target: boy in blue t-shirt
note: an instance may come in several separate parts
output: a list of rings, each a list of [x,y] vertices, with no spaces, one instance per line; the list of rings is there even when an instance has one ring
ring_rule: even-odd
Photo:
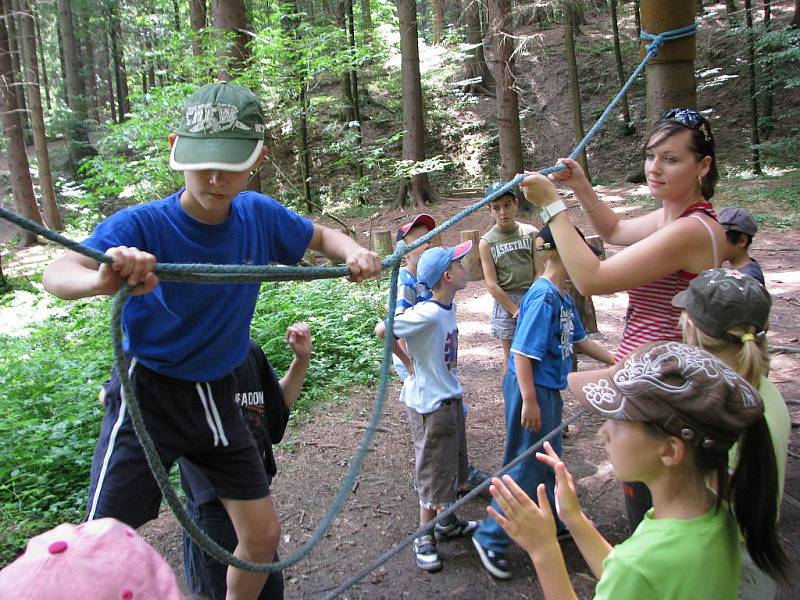
[[[503,382],[506,429],[506,438],[503,465],[507,464],[532,446],[561,423],[563,405],[560,393],[567,385],[567,376],[573,365],[573,348],[609,365],[614,364],[613,354],[588,338],[573,300],[564,289],[567,273],[560,259],[549,227],[545,226],[538,234],[534,242],[536,251],[543,253],[544,271],[522,299],[507,370]],[[505,554],[511,540],[494,518],[488,517],[474,534],[473,541],[483,565],[494,577],[506,579],[512,576]],[[553,502],[555,480],[552,470],[531,455],[513,467],[509,473],[522,489],[532,496],[540,483],[545,483],[549,499]],[[549,442],[560,454],[562,437],[560,433]],[[491,505],[497,510],[496,500]]]
[[[184,172],[185,187],[167,198],[122,210],[98,225],[85,244],[112,257],[111,266],[71,251],[48,266],[42,279],[46,290],[64,299],[114,294],[124,282],[136,287],[123,309],[124,347],[130,361],[129,372],[147,426],[166,470],[180,457],[187,456],[205,472],[240,535],[235,554],[242,559],[260,562],[273,560],[271,544],[261,534],[269,525],[271,517],[263,464],[234,397],[234,369],[244,362],[249,347],[249,328],[260,284],[221,284],[160,282],[153,270],[157,258],[163,263],[296,264],[308,247],[337,262],[346,262],[354,282],[379,274],[380,259],[343,234],[312,223],[267,196],[244,190],[251,173],[264,160],[264,117],[258,100],[249,90],[230,83],[205,85],[188,99],[177,133],[170,134],[170,167]],[[133,429],[124,397],[109,394],[101,432],[93,459],[87,519],[111,516],[136,527],[157,516],[161,495]],[[268,575],[228,568],[228,598],[256,598]]]

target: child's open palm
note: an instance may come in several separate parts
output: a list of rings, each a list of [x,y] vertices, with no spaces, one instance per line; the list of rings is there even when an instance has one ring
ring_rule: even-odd
[[[537,452],[536,458],[551,467],[555,472],[556,479],[555,484],[555,499],[557,516],[569,527],[580,517],[581,511],[573,478],[560,458],[549,443],[545,441],[544,446],[545,453]]]
[[[489,505],[487,511],[516,543],[530,554],[535,554],[539,549],[544,548],[555,540],[556,534],[556,526],[546,494],[545,485],[541,484],[537,487],[538,505],[516,484],[511,476],[505,474],[502,481],[495,477],[490,488],[490,492],[501,509],[502,514]]]

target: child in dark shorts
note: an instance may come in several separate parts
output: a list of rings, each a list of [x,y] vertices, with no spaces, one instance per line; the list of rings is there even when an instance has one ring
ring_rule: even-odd
[[[467,284],[467,272],[459,260],[473,248],[469,241],[452,248],[437,247],[426,250],[420,258],[417,267],[417,280],[433,292],[431,299],[417,304],[395,317],[394,336],[406,341],[408,354],[400,347],[401,358],[409,371],[402,388],[401,399],[406,405],[415,448],[415,479],[420,509],[420,525],[424,526],[456,499],[459,487],[466,481],[468,470],[466,435],[462,399],[463,389],[458,379],[458,335],[454,295]],[[414,543],[416,565],[422,570],[431,572],[440,570],[443,566],[436,548],[436,541],[471,535],[480,523],[452,515],[433,526],[433,530],[418,537]],[[375,331],[382,338],[386,329],[381,322]]]
[[[235,399],[234,369],[244,361],[248,351],[250,323],[260,285],[160,282],[153,270],[157,257],[163,263],[296,264],[308,248],[318,251],[337,263],[345,261],[355,282],[380,273],[380,259],[343,234],[315,224],[283,207],[272,198],[245,189],[251,173],[263,161],[265,121],[259,101],[248,89],[228,83],[207,84],[188,99],[177,134],[171,134],[170,168],[183,171],[185,187],[168,197],[122,210],[99,224],[84,244],[108,255],[114,261],[108,266],[71,250],[48,266],[42,278],[46,290],[64,299],[114,294],[124,282],[135,287],[123,310],[124,348],[130,359],[129,372],[146,425],[166,469],[185,455],[204,471],[239,533],[236,557],[264,563],[274,558],[274,548],[261,534],[270,526],[271,516],[263,464]],[[161,495],[132,427],[124,397],[109,398],[91,470],[88,519],[111,516],[136,527],[157,516]],[[229,598],[256,598],[266,580],[266,575],[230,567],[227,575]]]

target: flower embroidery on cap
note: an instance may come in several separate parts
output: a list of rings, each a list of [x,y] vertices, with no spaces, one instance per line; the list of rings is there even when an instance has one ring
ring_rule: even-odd
[[[612,413],[617,411],[619,408],[618,394],[616,390],[610,386],[608,381],[604,379],[600,379],[599,381],[587,383],[582,389],[588,401],[600,411]]]

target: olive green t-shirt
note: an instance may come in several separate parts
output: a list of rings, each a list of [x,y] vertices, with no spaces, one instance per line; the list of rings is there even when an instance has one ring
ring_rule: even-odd
[[[500,232],[496,225],[480,238],[489,245],[496,270],[498,283],[503,290],[526,292],[534,281],[534,267],[532,250],[533,240],[538,230],[532,225],[517,222],[515,228],[509,232]]]
[[[628,540],[614,547],[603,563],[603,573],[595,589],[595,600],[694,600],[701,598],[720,600],[735,600],[738,592],[741,564],[738,530],[735,520],[724,503],[718,511],[714,508],[705,514],[691,519],[655,519],[651,509]]]

